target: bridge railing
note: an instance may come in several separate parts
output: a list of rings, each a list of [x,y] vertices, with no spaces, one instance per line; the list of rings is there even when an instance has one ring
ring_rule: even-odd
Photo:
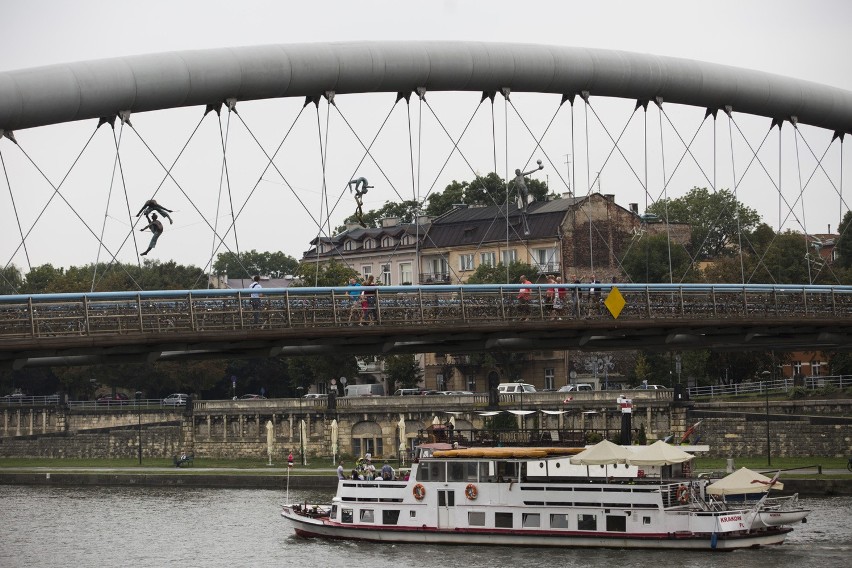
[[[690,387],[688,391],[691,397],[739,396],[740,395],[771,394],[786,393],[796,386],[796,381],[792,378],[785,378],[772,381],[753,381],[727,385],[713,385],[694,387]],[[842,389],[852,387],[852,375],[840,375],[838,376],[810,376],[802,378],[801,383],[804,388],[813,390],[818,388],[831,387]]]
[[[22,338],[139,333],[211,332],[240,330],[346,326],[364,322],[390,326],[421,324],[434,326],[467,324],[612,318],[604,303],[614,284],[583,285],[491,285],[360,287],[357,292],[375,293],[352,300],[350,288],[308,288],[264,289],[258,309],[252,303],[251,290],[205,290],[26,295],[0,296],[0,338]],[[776,318],[793,320],[852,317],[852,286],[705,285],[701,284],[667,285],[617,285],[624,304],[619,320],[672,319],[735,319]],[[548,296],[548,288],[556,288],[563,300],[561,309],[555,309]],[[522,298],[521,288],[530,288],[529,300]]]

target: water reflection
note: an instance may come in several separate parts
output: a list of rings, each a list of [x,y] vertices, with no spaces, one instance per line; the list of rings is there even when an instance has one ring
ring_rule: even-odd
[[[807,566],[845,566],[852,544],[849,528],[852,498],[842,497],[804,500],[814,510],[808,523],[797,528],[783,547],[738,551],[718,556],[678,551],[574,550],[507,547],[412,545],[383,545],[296,538],[279,514],[285,491],[123,487],[59,488],[0,486],[3,519],[0,525],[0,567],[91,567],[132,565],[137,567],[186,566],[230,566],[279,567],[283,565],[346,567],[350,566],[439,568],[461,562],[473,568],[489,568],[496,565],[530,568],[609,566],[645,568],[672,563],[683,568],[704,566],[724,560],[726,567],[752,567],[758,563],[775,568]],[[292,501],[320,502],[329,500],[328,492],[290,491]]]

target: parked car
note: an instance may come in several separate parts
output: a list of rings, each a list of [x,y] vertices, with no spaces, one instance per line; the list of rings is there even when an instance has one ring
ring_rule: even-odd
[[[557,392],[570,392],[589,391],[593,391],[594,387],[590,384],[586,383],[580,383],[573,385],[566,385],[559,388]]]
[[[643,385],[640,385],[633,390],[656,390],[664,389],[668,388],[662,385],[652,384],[647,384]]]
[[[328,395],[324,393],[309,393],[305,395],[302,397],[305,399],[324,399],[328,397]]]
[[[524,383],[502,383],[498,385],[498,391],[500,394],[525,393],[534,393],[537,391],[533,385]]]
[[[399,396],[420,395],[421,393],[421,389],[417,388],[402,388],[398,389],[394,392],[394,396]]]
[[[97,398],[96,403],[99,405],[123,405],[128,404],[129,399],[127,395],[119,392],[114,394],[106,395]]]
[[[266,397],[258,394],[245,394],[241,396],[240,395],[239,400],[257,400],[266,399]]]
[[[166,406],[184,406],[187,402],[189,398],[189,395],[182,393],[175,393],[169,395],[163,399],[162,404]]]

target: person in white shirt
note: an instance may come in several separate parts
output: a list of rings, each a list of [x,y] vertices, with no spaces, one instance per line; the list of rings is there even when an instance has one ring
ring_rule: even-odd
[[[259,324],[259,317],[261,306],[260,298],[261,294],[259,291],[262,287],[260,283],[260,276],[256,274],[250,287],[253,291],[251,294],[251,304],[254,311],[254,323],[255,325]]]

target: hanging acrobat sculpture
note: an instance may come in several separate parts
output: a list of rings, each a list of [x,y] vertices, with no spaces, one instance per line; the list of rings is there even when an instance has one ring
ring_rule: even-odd
[[[526,217],[527,210],[530,199],[529,192],[525,182],[524,176],[534,173],[543,169],[544,167],[540,159],[536,161],[538,167],[527,172],[523,172],[519,169],[514,170],[516,175],[512,182],[518,193],[520,210],[524,228],[524,234],[529,235],[529,228]]]
[[[155,211],[160,213],[165,218],[169,219],[170,224],[173,224],[172,218],[167,214],[174,211],[169,209],[168,209],[161,205],[154,199],[148,199],[143,205],[143,206],[137,214],[136,217],[140,217],[144,214],[147,218],[149,214]]]
[[[363,177],[359,177],[350,181],[348,185],[350,191],[352,191],[354,186],[354,194],[357,207],[355,216],[361,226],[367,228],[362,217],[363,213],[362,209],[363,203],[363,195],[367,193],[368,189],[374,187],[368,185],[368,181]]]

